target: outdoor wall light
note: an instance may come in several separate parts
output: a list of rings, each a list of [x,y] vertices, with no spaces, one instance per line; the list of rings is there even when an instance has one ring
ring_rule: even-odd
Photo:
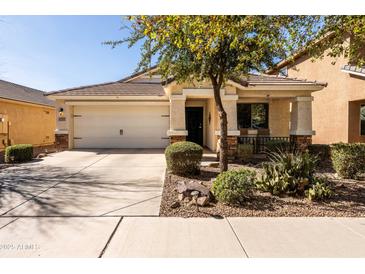
[[[61,106],[61,108],[59,108],[59,116],[62,117],[64,116],[64,110]]]
[[[209,111],[208,120],[209,126],[211,122],[211,113]]]

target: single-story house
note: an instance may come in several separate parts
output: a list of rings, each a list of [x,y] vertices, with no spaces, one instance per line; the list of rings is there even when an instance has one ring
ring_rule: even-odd
[[[178,84],[174,81],[162,82],[156,68],[148,72],[137,73],[118,81],[62,90],[50,93],[48,97],[56,101],[57,120],[56,141],[67,148],[164,148],[170,143],[182,140],[192,141],[208,148],[213,151],[217,151],[219,135],[219,122],[211,85],[207,82]],[[319,82],[264,75],[251,75],[227,81],[221,91],[221,95],[228,119],[228,138],[230,152],[235,153],[238,141],[259,138],[291,138],[296,142],[309,143],[314,132],[312,128],[312,93],[323,89],[326,84]]]
[[[320,92],[312,94],[314,98],[313,107],[313,129],[317,132],[313,139],[313,143],[326,144],[341,142],[349,143],[358,142],[365,142],[365,68],[361,68],[351,65],[351,59],[343,56],[335,59],[327,55],[327,51],[325,51],[323,59],[312,61],[309,55],[304,51],[299,52],[290,59],[284,60],[268,72],[273,75],[283,72],[289,77],[323,81],[328,83],[328,86]],[[345,43],[351,43],[350,39],[346,39]]]
[[[40,148],[49,146],[54,144],[55,139],[54,132],[56,125],[54,118],[55,116],[55,102],[44,96],[44,92],[39,90],[27,87],[2,80],[0,80],[0,151],[4,150],[5,147],[9,145],[20,144],[32,144],[36,147]]]

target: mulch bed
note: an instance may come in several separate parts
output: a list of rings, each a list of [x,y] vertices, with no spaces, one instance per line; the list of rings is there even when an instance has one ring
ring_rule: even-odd
[[[175,189],[177,181],[198,181],[210,188],[211,184],[211,179],[216,177],[219,172],[219,168],[209,167],[201,167],[201,175],[192,176],[188,178],[170,174],[166,174],[162,199],[160,210],[160,216],[171,217],[227,217],[231,216],[242,217],[321,217],[329,216],[336,217],[365,217],[365,181],[337,179],[334,173],[327,170],[323,170],[322,174],[328,177],[332,185],[335,195],[326,201],[312,202],[305,198],[299,197],[280,197],[258,191],[255,191],[252,198],[243,206],[229,206],[218,202],[214,202],[205,207],[199,207],[199,212],[195,206],[190,206],[182,202],[180,207],[174,209],[170,207],[174,202],[178,201],[177,196],[178,195]],[[245,168],[249,168],[255,170],[259,173],[262,169],[257,166],[246,166],[238,164],[230,164],[228,169]]]

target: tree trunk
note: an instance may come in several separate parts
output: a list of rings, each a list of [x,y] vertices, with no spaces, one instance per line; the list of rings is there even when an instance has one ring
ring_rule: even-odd
[[[220,160],[220,172],[227,171],[228,169],[228,155],[227,126],[227,115],[224,109],[221,98],[220,91],[221,85],[214,83],[213,84],[214,95],[216,106],[218,112],[220,123],[220,154],[219,152]]]

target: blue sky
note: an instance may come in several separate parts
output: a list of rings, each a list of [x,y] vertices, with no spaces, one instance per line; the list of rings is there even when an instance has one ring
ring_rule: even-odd
[[[139,58],[139,47],[129,49],[124,45],[113,49],[101,43],[105,41],[119,39],[127,35],[126,30],[120,31],[123,18],[119,16],[0,16],[0,79],[6,80],[42,90],[49,91],[78,86],[118,80],[135,71]]]

